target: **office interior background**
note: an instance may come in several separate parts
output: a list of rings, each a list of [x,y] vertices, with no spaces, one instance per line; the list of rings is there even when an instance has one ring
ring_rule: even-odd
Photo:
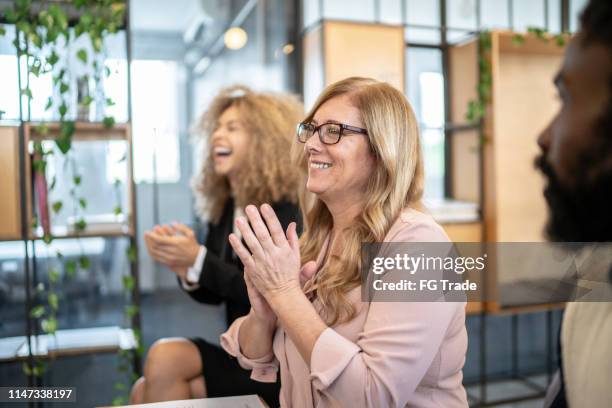
[[[155,225],[177,221],[202,230],[194,210],[190,180],[199,168],[202,147],[195,127],[202,111],[222,87],[238,83],[260,90],[291,92],[304,99],[307,110],[316,95],[342,65],[358,64],[332,55],[351,55],[339,39],[333,53],[320,45],[352,30],[389,29],[400,32],[401,53],[369,56],[366,51],[384,44],[353,44],[365,60],[380,65],[396,63],[399,54],[401,71],[381,72],[405,90],[420,123],[426,175],[425,201],[433,214],[462,240],[508,239],[538,240],[532,236],[495,236],[506,227],[484,229],[483,208],[487,195],[481,160],[487,149],[480,142],[481,126],[465,120],[466,105],[478,85],[477,43],[483,32],[491,32],[501,43],[521,32],[534,37],[576,32],[583,0],[129,0],[125,25],[103,42],[105,75],[96,91],[113,100],[112,106],[98,105],[87,111],[85,121],[97,122],[108,116],[114,117],[113,137],[103,137],[105,127],[83,128],[93,136],[75,142],[69,165],[59,159],[48,163],[47,179],[83,175],[77,193],[86,198],[88,205],[60,210],[51,217],[58,235],[49,245],[22,225],[33,221],[27,212],[37,205],[26,192],[32,190],[32,178],[18,150],[28,149],[23,140],[44,140],[34,125],[39,122],[59,120],[57,111],[44,109],[49,96],[57,92],[50,74],[29,78],[14,46],[16,27],[5,20],[0,21],[7,33],[0,38],[0,141],[3,197],[14,194],[14,207],[3,207],[1,216],[18,222],[18,234],[0,233],[0,386],[69,385],[78,389],[79,406],[105,405],[126,394],[132,371],[140,370],[148,347],[158,338],[200,336],[216,344],[224,326],[222,306],[196,304],[179,289],[174,273],[149,259],[141,236]],[[469,345],[464,374],[471,405],[538,406],[556,362],[556,340],[562,305],[524,306],[519,304],[503,306],[475,305],[467,318]],[[549,72],[561,62],[562,45],[527,37],[522,75],[532,75],[550,89],[551,104],[537,123],[544,124],[556,107]],[[46,337],[39,306],[48,307],[47,289],[54,285],[57,296],[56,336]],[[229,49],[227,30],[240,26],[246,34],[246,43],[238,49]],[[59,183],[49,196],[49,202],[71,195],[72,185]],[[91,232],[79,235],[77,213],[86,217]],[[499,163],[511,179],[522,174],[510,162]],[[20,82],[28,80],[33,97],[30,101],[20,90]],[[13,7],[13,1],[0,1],[0,12]],[[516,222],[511,213],[505,223]]]

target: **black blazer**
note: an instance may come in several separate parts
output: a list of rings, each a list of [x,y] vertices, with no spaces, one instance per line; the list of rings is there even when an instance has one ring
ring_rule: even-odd
[[[223,213],[218,224],[209,223],[207,236],[204,244],[207,250],[200,277],[198,288],[192,291],[185,290],[192,298],[201,303],[216,304],[226,302],[226,319],[228,327],[236,318],[249,314],[250,306],[243,274],[243,264],[235,254],[228,240],[228,236],[233,231],[234,203],[230,198],[224,208]],[[284,229],[292,222],[298,222],[298,234],[301,230],[301,219],[298,205],[287,202],[280,202],[271,204]]]

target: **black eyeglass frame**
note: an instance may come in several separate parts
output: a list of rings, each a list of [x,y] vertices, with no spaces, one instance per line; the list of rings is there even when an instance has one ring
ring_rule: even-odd
[[[343,135],[345,130],[355,133],[363,134],[368,136],[368,130],[358,127],[341,123],[333,122],[327,122],[317,126],[311,123],[306,122],[302,122],[297,125],[297,130],[296,134],[299,143],[306,143],[306,141],[301,142],[300,137],[300,130],[306,126],[312,126],[312,136],[317,132],[320,142],[327,145],[333,145],[339,143]],[[333,143],[328,143],[324,141],[320,131],[321,128],[327,125],[335,125],[340,127],[340,132],[337,141]]]

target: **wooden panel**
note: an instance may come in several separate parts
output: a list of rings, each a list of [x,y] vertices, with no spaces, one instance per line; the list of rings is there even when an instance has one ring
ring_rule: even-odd
[[[452,134],[451,153],[452,157],[451,161],[452,195],[453,199],[478,203],[480,200],[480,169],[479,160],[480,156],[479,149],[480,138],[478,130],[470,130]]]
[[[105,128],[102,123],[84,122],[75,122],[75,131],[73,136],[73,140],[127,140],[127,132],[129,128],[129,124],[116,124],[110,128]],[[29,135],[29,139],[33,141],[51,140],[58,137],[60,133],[60,124],[56,122],[43,123],[47,129],[47,133],[44,134],[39,131],[39,127],[42,123],[26,123],[25,125]]]
[[[400,26],[325,21],[323,24],[324,30],[323,40],[324,44],[325,80],[326,85],[351,76],[364,76],[387,82],[404,93],[405,51],[404,28]]]
[[[533,165],[533,160],[539,153],[536,139],[558,110],[559,104],[552,81],[561,64],[562,56],[557,45],[547,44],[556,51],[537,53],[530,49],[524,52],[522,47],[515,47],[505,51],[500,41],[507,39],[507,35],[500,36],[499,51],[494,69],[494,80],[493,129],[492,146],[494,150],[495,181],[496,187],[495,207],[496,241],[543,241],[543,229],[547,216],[547,209],[543,193],[543,179]],[[539,39],[541,45],[546,45]]]
[[[3,197],[0,201],[0,239],[6,240],[17,239],[21,238],[21,220],[19,164],[19,132],[17,127],[12,127],[0,126],[0,197]]]
[[[482,224],[478,222],[472,223],[454,223],[442,224],[442,226],[449,237],[453,242],[482,242]]]
[[[452,88],[450,93],[451,101],[451,120],[453,124],[467,123],[465,118],[467,110],[468,102],[477,98],[478,70],[478,43],[476,39],[465,43],[453,46],[449,48],[449,75]]]
[[[323,32],[322,27],[319,25],[306,33],[303,37],[302,47],[303,51],[303,61],[304,65],[303,72],[303,89],[305,109],[308,111],[314,103],[317,97],[324,88],[324,71],[323,44],[322,40]]]

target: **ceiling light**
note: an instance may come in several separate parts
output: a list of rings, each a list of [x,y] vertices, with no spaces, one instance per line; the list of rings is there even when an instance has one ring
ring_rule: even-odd
[[[237,50],[242,48],[247,43],[248,37],[246,32],[242,28],[238,27],[232,27],[225,32],[224,37],[224,41],[225,45],[228,49]]]

